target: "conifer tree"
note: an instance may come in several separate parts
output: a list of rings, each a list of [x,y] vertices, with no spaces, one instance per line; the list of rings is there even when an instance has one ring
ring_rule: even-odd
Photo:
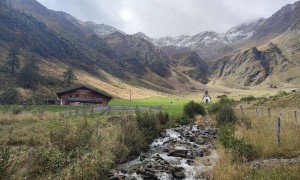
[[[67,84],[68,88],[71,84],[71,83],[77,80],[77,78],[75,74],[73,69],[69,67],[63,74],[64,79]]]
[[[20,61],[18,56],[19,48],[18,50],[17,46],[12,46],[9,51],[7,57],[7,62],[6,62],[7,64],[10,68],[11,73],[14,74],[16,70],[17,69],[18,69],[20,65]]]

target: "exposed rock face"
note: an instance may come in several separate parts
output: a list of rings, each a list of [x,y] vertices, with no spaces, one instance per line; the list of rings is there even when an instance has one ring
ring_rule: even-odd
[[[296,25],[300,23],[300,3],[299,1],[293,4],[289,4],[283,7],[269,18],[264,21],[257,29],[253,35],[252,39],[257,40],[271,36],[275,37],[281,34],[289,29],[293,29]]]
[[[189,76],[190,77],[200,81],[201,83],[206,84],[208,81],[209,72],[209,68],[205,61],[199,57],[199,55],[195,52],[189,52],[187,53],[182,53],[176,54],[171,57],[173,65],[177,67],[181,72]]]
[[[282,51],[274,44],[270,43],[266,50],[260,51],[254,47],[250,49],[231,56],[227,56],[217,61],[212,68],[216,77],[219,79],[230,79],[232,84],[242,84],[245,86],[253,85],[257,85],[261,83],[275,71],[273,70],[278,68],[287,70],[289,68],[294,66],[283,54],[282,56]]]

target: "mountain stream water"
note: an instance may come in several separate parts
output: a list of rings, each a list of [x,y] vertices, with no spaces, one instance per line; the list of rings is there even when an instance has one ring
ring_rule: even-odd
[[[118,180],[122,179],[127,180],[159,179],[162,180],[185,179],[189,180],[198,179],[212,179],[212,170],[218,158],[218,155],[214,147],[215,139],[217,135],[217,129],[209,126],[198,127],[194,124],[190,124],[183,126],[177,127],[165,130],[160,133],[160,137],[154,140],[149,146],[149,150],[133,160],[127,162],[118,166],[113,170],[110,171],[108,179],[113,180]]]

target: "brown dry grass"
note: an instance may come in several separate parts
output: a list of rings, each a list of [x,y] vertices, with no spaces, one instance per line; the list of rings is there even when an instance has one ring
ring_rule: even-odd
[[[231,154],[227,153],[224,148],[220,145],[219,144],[217,145],[219,156],[219,158],[217,163],[215,167],[214,166],[213,179],[220,180],[237,180],[244,179],[246,170],[247,168],[245,165],[232,162],[232,158]]]
[[[59,117],[58,113],[52,113],[48,112],[42,113],[38,113],[24,112],[19,114],[5,113],[0,113],[0,121],[15,121],[32,120],[49,120],[54,118],[58,118]]]
[[[279,156],[290,157],[294,157],[300,154],[300,131],[297,127],[293,117],[293,111],[289,109],[283,109],[281,116],[281,142],[280,146],[277,145],[276,136],[277,124],[277,120],[278,116],[276,112],[273,111],[273,115],[269,118],[266,113],[261,117],[257,117],[254,112],[248,112],[247,118],[251,120],[251,128],[244,126],[238,126],[237,135],[246,139],[249,143],[253,145],[258,152],[261,158],[267,158]]]

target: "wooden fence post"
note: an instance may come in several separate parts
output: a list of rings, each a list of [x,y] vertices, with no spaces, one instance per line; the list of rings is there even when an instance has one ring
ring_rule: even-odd
[[[241,105],[240,104],[240,110],[243,117],[244,115],[243,106]]]
[[[297,112],[298,111],[294,111],[293,115],[294,113],[294,118],[297,128],[300,127],[298,125]]]
[[[282,118],[278,117],[277,122],[277,145],[280,145],[280,131],[281,123],[281,119]]]
[[[269,119],[271,116],[271,112],[269,107],[268,109],[268,113]]]
[[[75,114],[77,117],[78,113],[78,109],[75,110]]]
[[[259,107],[255,106],[255,111],[257,117],[258,115],[258,108]]]
[[[28,176],[30,169],[31,161],[32,159],[33,147],[30,147],[28,151],[28,157],[26,167],[26,178]]]
[[[99,122],[96,122],[95,127],[95,132],[97,141],[99,137],[98,127],[99,129]]]
[[[92,106],[91,112],[91,116],[94,112],[94,108]]]
[[[72,111],[70,109],[69,114],[69,116],[72,116]]]

